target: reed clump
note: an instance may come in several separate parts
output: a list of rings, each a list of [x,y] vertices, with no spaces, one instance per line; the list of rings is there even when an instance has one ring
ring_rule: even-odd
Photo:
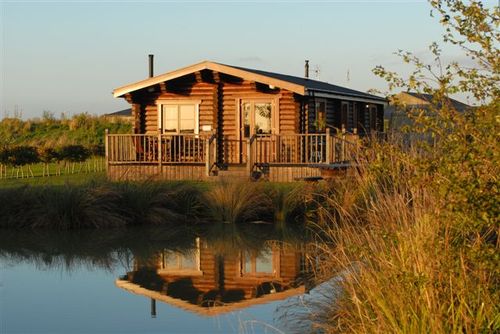
[[[135,225],[155,225],[183,221],[202,221],[205,216],[201,202],[201,190],[195,186],[170,183],[151,182],[147,183],[111,183],[102,181],[79,185],[47,186],[28,186],[13,188],[0,188],[0,227],[7,228],[45,228],[65,230],[88,228],[111,228]]]
[[[263,184],[250,182],[222,180],[214,185],[205,195],[205,202],[208,212],[210,218],[217,222],[230,223],[245,222],[261,220],[269,221],[271,214],[271,204],[268,197],[264,193]]]

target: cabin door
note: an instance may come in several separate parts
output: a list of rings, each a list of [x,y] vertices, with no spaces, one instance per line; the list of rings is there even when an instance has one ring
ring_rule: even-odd
[[[242,100],[240,107],[240,131],[239,136],[240,140],[239,155],[239,159],[240,163],[245,163],[247,159],[247,142],[252,136],[256,135],[261,139],[270,137],[273,128],[272,125],[272,101],[268,100]]]

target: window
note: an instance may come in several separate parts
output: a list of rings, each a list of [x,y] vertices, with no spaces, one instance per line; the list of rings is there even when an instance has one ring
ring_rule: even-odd
[[[315,104],[315,113],[316,111],[315,118],[315,122],[316,130],[319,132],[324,132],[326,128],[326,101],[316,101]]]
[[[199,238],[196,238],[195,243],[195,247],[188,251],[183,253],[174,251],[165,250],[161,253],[160,268],[159,272],[165,274],[169,273],[172,274],[197,274],[201,273],[200,266],[200,242]]]
[[[253,135],[256,134],[264,135],[272,133],[272,126],[273,122],[272,117],[272,103],[267,101],[241,101],[241,138],[248,138]]]
[[[161,133],[168,134],[190,134],[198,133],[198,122],[199,118],[198,114],[199,104],[191,101],[187,101],[185,102],[170,102],[160,103],[158,109],[159,118],[158,122]]]
[[[363,123],[365,133],[369,133],[372,129],[375,130],[377,126],[377,105],[367,104],[365,109]]]
[[[259,253],[251,252],[243,252],[241,255],[241,269],[242,275],[247,276],[276,276],[277,268],[277,264],[276,264],[278,260],[270,247],[262,249]]]
[[[341,109],[342,117],[342,125],[345,129],[348,132],[353,133],[355,128],[357,128],[356,121],[357,106],[355,102],[342,102],[341,106],[342,110]]]

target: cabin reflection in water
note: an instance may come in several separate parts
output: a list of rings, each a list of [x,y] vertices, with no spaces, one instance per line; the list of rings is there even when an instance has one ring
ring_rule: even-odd
[[[284,299],[304,292],[303,277],[303,254],[295,247],[273,241],[267,241],[264,247],[258,250],[244,250],[227,252],[219,255],[204,239],[196,238],[194,247],[187,251],[178,251],[164,250],[149,259],[134,259],[134,269],[116,281],[117,286],[130,292],[151,298],[151,315],[156,317],[156,301],[164,302],[174,306],[206,316],[214,316],[255,305]]]

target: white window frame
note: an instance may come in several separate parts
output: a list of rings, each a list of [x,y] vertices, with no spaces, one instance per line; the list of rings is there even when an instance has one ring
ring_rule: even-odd
[[[248,97],[244,97],[235,99],[236,109],[236,116],[235,114],[237,126],[236,131],[237,131],[236,136],[238,140],[243,139],[242,132],[243,132],[242,128],[243,124],[242,115],[242,103],[250,103],[253,105],[256,103],[271,103],[271,135],[280,133],[279,97],[266,97],[258,96],[254,97],[249,95]],[[254,125],[255,123],[254,116],[252,111],[250,116]],[[252,128],[250,131],[250,136],[254,135]]]
[[[181,105],[195,105],[195,125],[194,134],[199,134],[199,107],[202,101],[198,100],[157,100],[156,105],[157,103],[157,113],[158,117],[157,121],[158,129],[159,133],[162,134],[181,135],[180,130],[180,120],[179,109],[178,107],[177,123],[178,121],[177,127],[177,131],[175,132],[164,133],[163,124],[163,106],[166,105],[175,106],[179,107]]]
[[[191,254],[195,261],[195,268],[181,268],[183,267],[165,268],[164,265],[164,256],[175,256],[180,266],[182,264],[182,260],[186,255],[179,252],[175,252],[164,250],[158,260],[158,274],[169,275],[192,276],[199,276],[203,275],[203,271],[201,269],[201,259],[200,242],[200,238],[196,237],[194,247]]]

